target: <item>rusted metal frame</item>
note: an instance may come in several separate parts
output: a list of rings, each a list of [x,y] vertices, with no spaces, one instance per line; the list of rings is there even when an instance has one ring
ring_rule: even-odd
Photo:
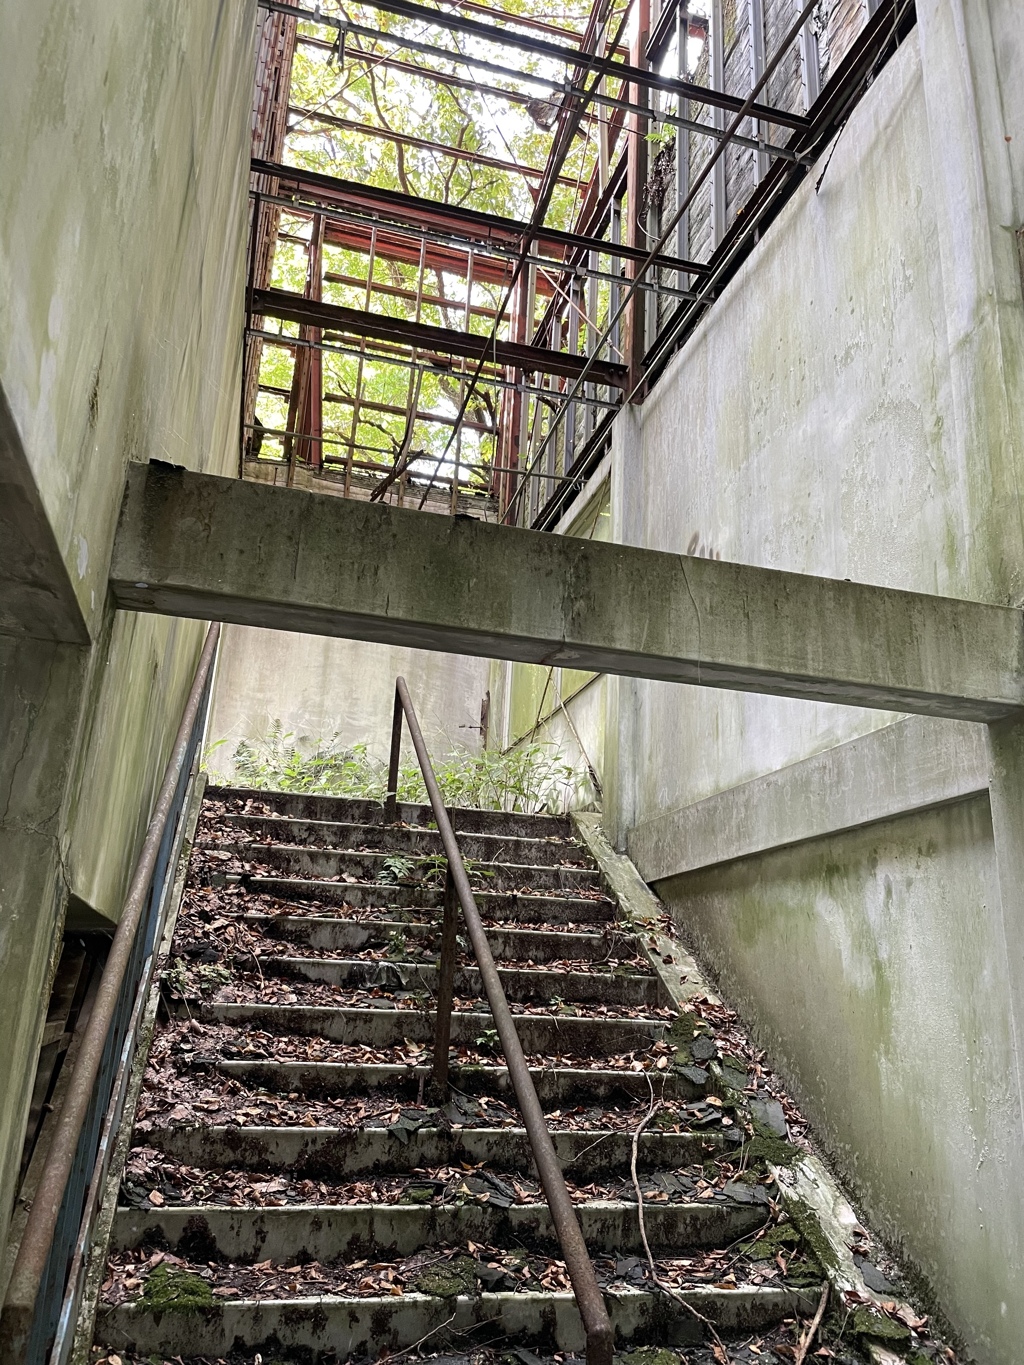
[[[689,188],[690,150],[690,133],[681,129],[676,138],[675,170],[676,174],[675,199],[677,206],[684,200]],[[689,66],[688,45],[690,34],[690,19],[687,0],[677,0],[675,11],[677,54],[677,71],[680,77],[688,75]],[[683,211],[676,228],[676,255],[685,256],[689,251],[689,211]],[[683,289],[689,289],[693,278],[690,272],[677,272],[677,286]],[[689,101],[680,96],[678,102],[678,112],[681,117],[689,118]]]
[[[755,105],[755,96],[768,80],[815,9],[818,0],[808,0],[767,64],[762,78],[754,88],[733,121],[730,132],[739,126]],[[661,248],[675,229],[681,216],[690,206],[696,194],[722,156],[728,142],[719,143],[713,155],[706,161],[683,201],[678,207],[649,254],[647,263],[640,270],[641,275],[657,261]],[[619,310],[625,309],[637,288],[638,280],[634,279],[629,282]],[[584,375],[574,381],[569,397],[575,396],[589,371],[590,362],[586,363]],[[548,440],[557,429],[567,408],[563,408],[554,422]],[[606,420],[594,435],[596,441],[610,425]],[[710,286],[706,283],[700,292],[704,295],[710,293]],[[606,335],[616,320],[613,316],[605,330]],[[777,163],[776,173],[781,171],[782,163]],[[645,363],[650,364],[649,357],[644,357]],[[661,345],[660,336],[655,345]],[[634,389],[626,397],[632,396]]]
[[[355,391],[355,400],[353,406],[348,458],[347,456],[344,490],[345,496],[349,496],[351,483],[352,463],[354,458],[358,429],[359,415],[362,392],[366,350],[366,337],[360,342]],[[369,311],[376,260],[377,236],[377,228],[374,224],[371,231],[367,268],[366,291],[364,302],[364,311]]]
[[[387,465],[378,459],[364,460],[352,457],[352,469],[379,475],[387,471]],[[320,472],[339,471],[344,472],[346,461],[344,457],[332,458],[329,451],[325,451],[324,461]],[[391,454],[386,448],[368,445],[356,442],[355,450],[372,454],[386,455]],[[259,464],[281,468],[286,468],[285,463],[280,457],[261,457]],[[328,437],[321,438],[324,446],[348,446],[348,438]],[[473,490],[475,486],[468,477],[460,483],[460,490],[465,491]],[[284,433],[270,429],[265,429],[265,435],[278,438]],[[447,488],[449,480],[443,477],[441,481]],[[480,472],[474,468],[471,476],[475,476]],[[487,472],[492,468],[488,464]],[[411,476],[415,478],[415,470]]]
[[[57,1284],[62,1293],[68,1267],[52,1264],[58,1228],[78,1229],[82,1210],[68,1207],[69,1180],[76,1169],[91,1172],[96,1153],[82,1151],[82,1142],[98,1133],[102,1121],[101,1076],[118,1040],[111,1032],[119,1018],[126,1021],[132,1007],[121,988],[141,951],[151,951],[156,925],[151,916],[143,939],[138,936],[145,912],[151,908],[154,877],[169,852],[171,825],[180,789],[198,744],[198,726],[221,628],[216,623],[210,627],[111,945],[21,1240],[0,1318],[0,1361],[5,1365],[40,1365],[48,1352],[48,1337],[54,1328],[37,1317],[39,1295],[45,1279]]]
[[[400,343],[476,360],[492,358],[495,363],[533,371],[563,374],[572,378],[583,368],[580,358],[517,342],[493,340],[484,336],[402,319],[371,315],[344,306],[312,301],[282,290],[254,290],[254,310],[261,315],[319,327],[327,331]],[[620,388],[626,383],[622,366],[596,361],[592,364],[600,370],[598,381]]]
[[[406,409],[395,404],[378,403],[364,398],[360,404],[364,408],[389,415],[400,416],[405,415]],[[447,415],[418,409],[415,415],[417,421],[433,422],[445,425],[452,425],[455,419]],[[354,396],[326,391],[323,394],[323,403],[343,406],[352,406],[356,400]],[[259,391],[285,398],[290,391],[279,386],[260,384]],[[467,419],[464,423],[468,428],[486,433],[493,433],[494,428],[488,424]]]
[[[671,0],[673,2],[662,5],[648,41],[646,52],[647,60],[654,66],[663,55],[673,36],[677,32],[680,25],[679,13],[681,9],[687,12],[685,19],[688,37],[706,39],[707,31],[707,18],[703,15],[688,13],[687,0]],[[688,72],[677,73],[677,77],[682,80],[688,79]]]
[[[747,12],[750,35],[750,63],[751,85],[755,85],[763,73],[766,55],[765,50],[765,17],[763,0],[747,0]],[[762,126],[756,119],[751,121],[755,138],[762,143],[755,152],[754,160],[755,174],[755,184],[759,184],[769,170],[769,157],[761,135],[764,131]]]
[[[480,425],[468,421],[464,411],[465,403],[465,376],[460,379],[459,390],[459,410],[463,412],[462,420],[451,419],[456,431],[455,464],[450,510],[453,515],[457,509],[457,501],[455,488],[459,478],[462,446],[462,428],[480,429]],[[465,277],[465,296],[463,319],[463,329],[468,333],[471,328],[473,313],[472,297],[474,278],[474,252],[471,247],[467,252],[467,259]],[[492,317],[496,316],[496,310],[489,310]]]
[[[585,1330],[588,1365],[612,1365],[614,1333],[534,1085],[471,888],[452,825],[439,788],[405,680],[400,677],[396,681],[395,705],[385,822],[393,822],[397,817],[396,794],[401,741],[401,720],[404,712],[448,865],[450,875],[509,1074]],[[439,999],[436,1028],[441,1028]]]
[[[446,86],[506,100],[510,103],[524,105],[534,97],[520,91],[513,91],[494,86],[486,86],[469,78],[427,67],[361,48],[350,42],[346,48],[346,62],[361,61],[405,75],[418,76]],[[330,52],[336,50],[336,43],[299,34],[298,45]]]
[[[724,155],[715,159],[711,169],[711,239],[712,251],[719,246],[726,234],[727,217],[725,161]],[[710,0],[709,45],[709,77],[712,85],[724,81],[725,46],[724,39],[724,0]],[[712,106],[712,118],[715,126],[725,132],[725,113],[719,106]]]
[[[289,106],[289,113],[299,115],[323,125],[380,139],[450,157],[455,160],[463,161],[520,175],[527,179],[540,180],[544,175],[543,169],[508,161],[482,153],[438,143],[412,135],[347,119],[321,111],[304,110],[295,106]],[[288,128],[290,135],[302,130],[295,123]],[[574,183],[570,178],[561,178],[560,183],[570,185]]]
[[[374,345],[373,359],[380,363],[394,364],[408,368],[412,363],[408,358],[407,350],[397,350],[380,341]],[[264,331],[259,333],[265,343],[291,348],[312,344],[284,334]],[[519,384],[504,377],[503,372],[485,371],[480,382],[487,386],[511,390],[519,390]],[[465,377],[467,371],[440,361],[435,357],[422,361],[432,369],[455,378]],[[318,343],[322,350],[358,357],[360,353],[359,349],[328,340]],[[523,390],[532,395],[546,391],[526,385]],[[602,403],[598,399],[600,406],[617,409],[620,404],[613,402]],[[584,401],[580,396],[567,400],[579,403]],[[466,359],[463,357],[452,357],[453,361]],[[271,429],[263,428],[268,434]]]
[[[559,44],[518,34],[511,30],[469,19],[421,5],[412,0],[370,0],[372,7],[405,18],[412,19],[430,26],[462,32],[505,48],[511,47],[563,62],[569,67],[584,67],[591,72],[597,71],[615,79],[672,94],[684,94],[692,99],[718,105],[728,112],[735,112],[747,102],[718,88],[706,89],[606,57],[597,59],[584,57],[581,52]],[[750,112],[763,121],[794,129],[802,129],[808,126],[806,117],[751,101]],[[350,24],[309,10],[299,10],[301,19],[337,29]],[[472,59],[457,53],[443,52],[447,58],[472,65]],[[276,9],[281,5],[281,0],[257,0],[262,8]],[[403,43],[401,35],[387,34],[389,41]],[[528,73],[519,73],[525,79]]]
[[[320,339],[319,329],[310,330],[309,361],[301,424],[316,438],[323,435],[323,408],[322,404],[323,382],[322,352],[317,343]],[[319,214],[314,217],[310,240],[308,296],[315,301],[322,300],[324,220],[323,215]],[[321,444],[315,439],[311,442],[299,442],[296,461],[316,467],[321,457]]]
[[[374,281],[373,286],[373,293],[401,299],[408,302],[415,301],[416,291]],[[332,272],[326,272],[323,279],[328,283],[363,288],[367,282],[359,276],[350,276]],[[452,301],[436,295],[424,294],[422,300],[424,304],[443,310],[451,311]],[[496,315],[496,309],[482,305],[474,305],[471,311],[473,316],[492,318]]]
[[[876,68],[887,47],[898,45],[917,21],[912,0],[885,0],[845,55],[838,71],[829,79],[814,109],[812,129],[801,141],[801,150],[810,154],[822,148],[843,123],[851,107],[861,96],[863,85]],[[660,364],[692,329],[719,290],[737,267],[744,249],[779,211],[790,193],[803,176],[803,168],[776,163],[730,230],[727,238],[709,264],[713,274],[699,290],[696,299],[668,321],[646,362],[651,369]],[[813,10],[809,5],[803,12],[809,24]],[[775,61],[783,54],[781,47]]]
[[[648,149],[646,134],[649,115],[632,114],[627,123],[630,154],[627,175],[626,203],[627,207],[626,240],[631,247],[646,252],[640,242],[643,226],[640,221],[640,210],[648,177]],[[626,390],[639,402],[642,377],[642,359],[646,349],[648,301],[645,293],[636,287],[627,296],[630,301],[624,317],[624,359],[630,375]],[[639,0],[632,46],[632,63],[637,66],[645,59],[650,19],[650,0]],[[635,256],[627,266],[627,277],[639,283],[644,273]],[[633,86],[633,103],[644,106],[650,95],[644,87]]]
[[[530,223],[460,206],[449,205],[391,190],[285,166],[253,161],[250,168],[254,174],[268,174],[272,171],[280,186],[293,184],[301,191],[333,197],[334,202],[300,203],[284,200],[284,204],[300,215],[323,211],[330,220],[337,211],[354,215],[359,208],[376,215],[379,223],[382,210],[393,212],[392,230],[419,231],[425,224],[412,220],[423,219],[467,240],[473,238],[475,250],[495,250],[501,247],[519,249],[523,238],[531,229]],[[647,251],[625,243],[616,244],[591,234],[540,226],[533,235],[539,247],[551,245],[584,252],[598,250],[605,254],[640,260],[646,259]],[[686,268],[695,275],[705,273],[706,268],[698,262],[666,256],[659,263],[666,269]],[[487,234],[476,240],[471,231],[474,227]],[[353,215],[352,221],[366,221]]]

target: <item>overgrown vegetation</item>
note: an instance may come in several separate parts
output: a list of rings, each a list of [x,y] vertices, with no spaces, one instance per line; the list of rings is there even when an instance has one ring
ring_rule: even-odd
[[[592,803],[593,795],[586,769],[564,762],[550,744],[532,743],[506,752],[454,750],[435,762],[435,770],[445,805],[533,814],[545,812],[560,813]],[[366,799],[383,803],[387,785],[387,762],[370,754],[365,743],[346,747],[332,740],[307,741],[285,731],[281,721],[273,721],[266,738],[240,741],[234,752],[229,773],[215,771],[217,744],[207,751],[206,765],[218,779],[262,790],[288,791]],[[426,804],[427,795],[418,764],[406,762],[399,770],[398,797],[400,802]]]

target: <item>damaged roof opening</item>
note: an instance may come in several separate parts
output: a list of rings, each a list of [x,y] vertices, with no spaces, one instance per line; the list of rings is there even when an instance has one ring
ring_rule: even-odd
[[[552,527],[608,448],[614,412],[644,396],[840,126],[914,19],[912,0],[573,0],[430,5],[404,0],[306,8],[279,0],[261,0],[250,190],[242,476],[542,529]]]

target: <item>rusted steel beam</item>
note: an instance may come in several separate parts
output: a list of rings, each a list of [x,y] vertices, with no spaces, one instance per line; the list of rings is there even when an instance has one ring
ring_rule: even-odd
[[[523,370],[578,377],[587,363],[587,358],[516,342],[493,340],[487,337],[411,321],[366,313],[359,310],[310,300],[276,289],[252,290],[251,305],[254,315],[272,317],[347,335],[371,338],[418,347],[431,351],[495,363]],[[623,389],[626,381],[626,367],[595,360],[590,362],[588,372],[595,383]]]
[[[586,55],[558,43],[517,33],[513,30],[466,18],[418,4],[413,0],[372,0],[373,7],[396,16],[415,20],[428,25],[466,33],[505,48],[511,47],[564,62],[569,67],[603,74],[610,78],[675,95],[734,113],[745,107],[746,102],[740,97],[635,67],[612,58]],[[806,129],[809,125],[806,116],[754,102],[746,112],[762,121],[794,129]],[[263,7],[276,9],[280,0],[258,0]],[[320,15],[317,21],[333,27],[338,23]],[[302,10],[305,19],[314,20],[314,11]],[[472,57],[466,57],[467,64],[472,65]]]
[[[250,165],[254,174],[275,176],[285,194],[289,185],[295,185],[296,192],[322,195],[338,206],[380,214],[383,210],[392,219],[431,225],[445,230],[470,233],[482,240],[506,246],[519,246],[531,224],[493,214],[407,195],[400,192],[362,184],[294,167],[254,160]],[[648,252],[634,244],[617,244],[586,234],[541,226],[535,233],[537,244],[593,252],[622,259],[645,260]],[[658,268],[682,270],[695,275],[707,272],[705,265],[668,256],[658,258]],[[312,205],[297,205],[309,213]]]

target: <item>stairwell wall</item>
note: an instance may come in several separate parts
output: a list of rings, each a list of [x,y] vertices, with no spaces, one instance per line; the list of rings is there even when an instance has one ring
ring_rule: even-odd
[[[1024,188],[1024,127],[1012,93],[1024,87],[1024,22],[1010,1],[919,0],[918,25],[857,106],[826,163],[822,157],[642,407],[620,415],[612,456],[614,539],[624,543],[991,602],[1024,601],[1024,537],[1020,491],[1024,478],[1024,315],[1018,247]],[[871,733],[903,722],[894,714],[607,678],[606,819],[619,845],[630,850],[800,1097],[817,1133],[874,1223],[897,1244],[980,1363],[1012,1365],[1024,1332],[1024,1302],[1014,1282],[1024,1253],[1016,1193],[1024,1178],[1018,1015],[1024,963],[1009,951],[987,792],[968,790],[930,810],[926,794],[902,815],[857,821],[748,856],[751,794],[788,806],[785,821],[764,816],[764,828],[814,826],[818,798],[800,764],[834,751],[834,781],[856,783],[867,813],[890,773],[870,764]],[[714,798],[718,830],[704,867],[695,843],[702,803]],[[729,858],[729,793],[734,793],[735,858]],[[845,760],[854,739],[867,759],[855,769]],[[958,733],[948,729],[950,767],[958,761]],[[944,721],[927,738],[941,756]]]
[[[12,1208],[28,1100],[64,923],[112,927],[143,836],[206,631],[202,624],[114,613],[105,596],[111,545],[128,461],[155,458],[224,474],[236,466],[246,192],[255,2],[126,6],[114,0],[43,0],[6,8],[0,50],[0,337],[0,1032],[6,1042],[0,1076],[0,1247]]]

